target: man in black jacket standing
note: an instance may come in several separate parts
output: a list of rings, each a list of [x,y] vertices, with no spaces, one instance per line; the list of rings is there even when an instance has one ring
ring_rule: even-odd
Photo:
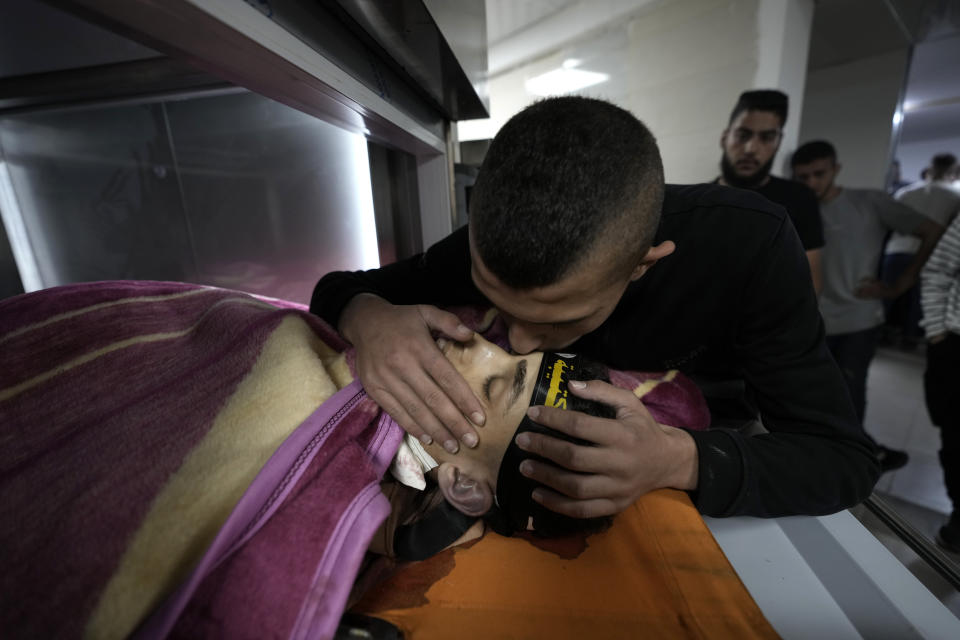
[[[826,514],[851,506],[869,495],[879,473],[874,453],[858,425],[840,373],[828,353],[804,252],[784,211],[755,194],[712,185],[665,187],[658,149],[650,133],[632,114],[600,100],[566,97],[541,100],[512,118],[494,139],[474,187],[470,223],[419,256],[372,271],[328,274],[316,286],[311,307],[357,347],[357,371],[368,392],[409,432],[427,441],[438,438],[449,450],[475,445],[484,417],[485,400],[474,396],[437,349],[430,332],[463,342],[472,336],[454,317],[432,305],[494,304],[507,322],[511,347],[519,353],[554,349],[582,353],[616,368],[642,370],[678,369],[694,375],[743,378],[769,433],[751,436],[725,428],[693,433],[678,425],[657,425],[634,394],[594,380],[571,392],[615,406],[618,417],[610,420],[542,407],[530,409],[531,419],[595,444],[583,446],[537,434],[518,436],[517,445],[560,466],[530,459],[521,463],[521,472],[542,484],[533,497],[550,509],[578,518],[618,513],[646,492],[667,486],[687,490],[702,513],[712,516]]]

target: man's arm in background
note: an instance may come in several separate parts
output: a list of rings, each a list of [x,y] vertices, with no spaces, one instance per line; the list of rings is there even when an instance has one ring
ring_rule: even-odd
[[[922,241],[914,257],[894,283],[890,285],[873,278],[864,280],[855,291],[856,297],[869,298],[894,299],[906,292],[917,282],[921,270],[944,232],[944,227],[910,207],[895,200],[887,194],[878,192],[874,204],[882,221],[891,229],[915,236]]]
[[[815,293],[819,296],[821,292],[823,281],[821,259],[822,249],[816,249],[805,251],[808,261],[812,280]]]

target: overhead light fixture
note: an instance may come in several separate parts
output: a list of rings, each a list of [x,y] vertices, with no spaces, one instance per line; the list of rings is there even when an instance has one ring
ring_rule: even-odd
[[[574,92],[609,80],[609,74],[588,71],[575,68],[582,62],[577,59],[568,59],[563,62],[561,67],[526,80],[525,87],[529,93],[540,96],[561,95]]]

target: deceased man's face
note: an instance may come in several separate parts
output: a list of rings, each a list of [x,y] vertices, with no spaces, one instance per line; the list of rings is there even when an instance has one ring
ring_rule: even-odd
[[[437,481],[449,502],[467,514],[479,516],[487,512],[493,504],[497,476],[504,453],[529,406],[543,354],[539,352],[525,355],[512,355],[476,334],[470,342],[462,343],[440,339],[438,343],[444,355],[466,380],[483,405],[487,419],[483,427],[478,428],[479,444],[473,449],[463,447],[455,454],[450,454],[436,443],[426,447],[440,465],[437,471]]]

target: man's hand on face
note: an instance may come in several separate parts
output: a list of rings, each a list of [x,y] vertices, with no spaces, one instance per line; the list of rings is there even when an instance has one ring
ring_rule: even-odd
[[[581,446],[541,434],[526,432],[516,437],[520,448],[553,461],[562,468],[532,460],[521,462],[521,473],[552,489],[538,488],[533,493],[534,500],[559,513],[578,518],[605,516],[621,512],[640,497],[653,490],[666,487],[691,490],[697,487],[697,450],[692,437],[683,430],[658,424],[640,400],[631,392],[600,381],[582,382],[570,381],[570,391],[576,395],[608,404],[616,409],[616,419],[598,418],[581,413],[548,407],[531,407],[528,414],[535,421],[574,437],[592,442],[596,446]]]
[[[467,341],[474,333],[462,324],[457,316],[429,305],[396,306],[372,294],[360,294],[352,299],[343,312],[340,322],[340,331],[356,348],[356,366],[359,377],[369,395],[409,433],[425,442],[435,440],[453,454],[458,448],[458,440],[471,447],[478,443],[477,434],[465,415],[481,426],[484,420],[482,407],[467,383],[441,352],[431,334],[435,331],[452,340]]]

